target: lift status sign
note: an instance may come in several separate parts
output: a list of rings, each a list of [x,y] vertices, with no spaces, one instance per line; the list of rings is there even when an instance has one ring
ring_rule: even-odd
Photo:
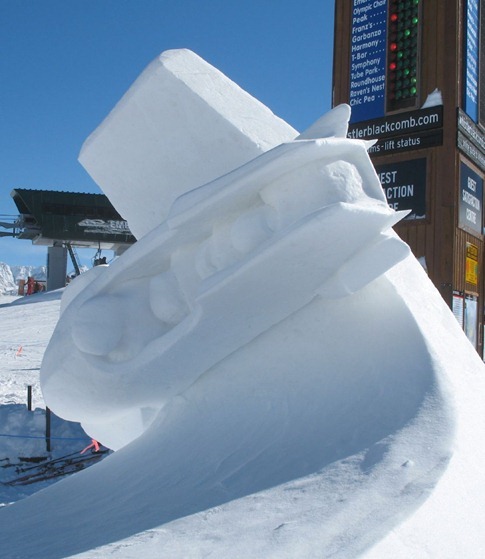
[[[352,115],[351,122],[359,122],[384,116],[385,104],[386,59],[387,41],[387,0],[353,0],[351,36],[350,85],[350,105],[352,109]]]
[[[479,0],[467,0],[466,7],[466,15],[465,19],[466,23],[465,40],[466,42],[464,51],[465,55],[464,65],[465,73],[464,85],[465,89],[464,94],[464,107],[465,111],[474,122],[478,122],[479,66],[479,57],[480,53],[479,46],[479,32],[480,28],[479,11]]]

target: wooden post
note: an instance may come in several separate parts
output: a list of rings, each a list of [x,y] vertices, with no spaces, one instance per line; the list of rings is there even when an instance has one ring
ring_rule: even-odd
[[[32,411],[32,385],[28,385],[27,388],[27,405],[28,411]]]
[[[46,451],[49,452],[51,451],[51,413],[50,409],[46,406],[46,436],[45,434],[46,440]]]

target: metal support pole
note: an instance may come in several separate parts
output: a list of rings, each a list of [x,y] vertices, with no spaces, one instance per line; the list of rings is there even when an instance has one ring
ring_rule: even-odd
[[[46,436],[45,434],[46,440],[46,451],[49,452],[51,451],[51,413],[50,409],[46,406]]]
[[[32,385],[28,385],[27,388],[27,407],[28,411],[32,411]]]

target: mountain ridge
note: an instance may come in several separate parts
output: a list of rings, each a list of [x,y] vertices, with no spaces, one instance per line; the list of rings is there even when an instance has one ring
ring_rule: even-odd
[[[47,277],[47,266],[37,266],[21,265],[11,266],[3,262],[0,262],[0,295],[16,295],[18,292],[18,283],[20,279],[26,280],[30,276],[39,281],[45,281]]]

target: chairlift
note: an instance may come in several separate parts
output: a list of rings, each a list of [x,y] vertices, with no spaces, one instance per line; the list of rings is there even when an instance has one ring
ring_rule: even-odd
[[[93,262],[93,267],[100,265],[107,265],[107,261],[105,255],[103,258],[101,248],[98,248],[92,260]]]

